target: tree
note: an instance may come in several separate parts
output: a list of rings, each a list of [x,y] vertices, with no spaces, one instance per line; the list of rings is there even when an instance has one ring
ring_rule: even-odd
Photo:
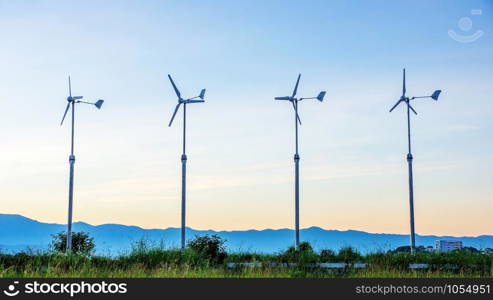
[[[396,253],[411,252],[411,247],[409,246],[400,246],[395,249],[389,252]],[[426,248],[423,246],[416,246],[415,249],[416,252],[426,252]]]
[[[334,260],[336,259],[336,255],[333,250],[329,249],[322,249],[320,253],[320,257],[321,261],[325,262],[328,261]]]
[[[464,251],[473,253],[477,253],[481,252],[477,249],[473,247],[469,247],[465,246],[465,247],[460,248],[462,249],[453,250],[456,251]]]
[[[355,248],[348,246],[349,247],[344,247],[339,250],[338,254],[338,258],[344,261],[345,262],[354,262],[361,259],[361,255],[359,253]]]
[[[281,261],[289,263],[296,263],[300,265],[304,265],[307,263],[312,263],[318,261],[318,255],[314,251],[312,247],[309,242],[300,242],[298,251],[294,246],[287,247],[289,248],[281,254]]]
[[[192,249],[201,258],[206,260],[210,263],[215,264],[222,264],[224,261],[227,255],[224,245],[226,241],[217,235],[206,235],[202,236],[197,236],[193,239],[188,242],[188,247]]]
[[[289,255],[297,254],[302,253],[307,253],[311,254],[314,253],[313,248],[310,244],[309,242],[304,241],[299,244],[299,250],[295,250],[297,249],[293,246],[290,246],[285,252],[284,254]]]
[[[88,233],[84,232],[72,232],[72,253],[79,255],[89,255],[93,253],[95,247],[94,240]],[[52,234],[52,240],[50,245],[50,249],[59,252],[66,252],[66,232],[61,232],[56,234]]]

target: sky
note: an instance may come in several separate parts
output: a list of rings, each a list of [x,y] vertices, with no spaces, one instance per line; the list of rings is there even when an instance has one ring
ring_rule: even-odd
[[[424,98],[413,103],[418,115],[412,117],[415,193],[415,217],[417,234],[458,235],[493,234],[493,105],[491,95],[493,76],[493,2],[489,1],[263,1],[70,1],[0,0],[0,154],[0,213],[19,214],[45,222],[66,224],[70,141],[70,123],[59,126],[68,94],[67,76],[71,75],[73,95],[83,95],[87,101],[106,100],[101,110],[82,104],[76,109],[74,220],[94,224],[115,223],[158,228],[180,227],[181,151],[181,113],[171,128],[168,123],[177,100],[166,75],[171,73],[185,98],[194,96],[207,87],[206,102],[187,106],[187,151],[188,157],[187,226],[197,229],[234,230],[294,227],[294,115],[290,104],[272,98],[291,94],[298,73],[302,73],[298,94],[303,97],[315,96],[321,90],[327,91],[325,101],[307,100],[300,103],[300,149],[301,163],[300,227],[317,226],[330,229],[409,234],[406,120],[404,105],[389,113],[390,107],[399,99],[402,87],[402,68],[406,67],[408,96],[430,95],[435,89],[444,90],[438,102]],[[484,33],[472,43],[451,38],[449,30],[467,36]]]

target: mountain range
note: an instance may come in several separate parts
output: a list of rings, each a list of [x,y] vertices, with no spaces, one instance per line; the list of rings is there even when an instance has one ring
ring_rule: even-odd
[[[132,250],[132,245],[142,240],[152,246],[178,247],[180,238],[180,228],[152,229],[145,229],[135,226],[112,224],[92,225],[82,222],[75,222],[73,226],[73,231],[83,231],[89,233],[94,239],[96,246],[96,253],[100,255],[117,255],[127,253]],[[323,229],[319,227],[310,227],[300,231],[302,241],[309,241],[315,250],[328,249],[337,250],[345,246],[352,246],[362,253],[391,250],[409,243],[409,236],[401,234],[370,233],[362,231],[350,230],[343,231]],[[12,214],[0,214],[0,252],[9,253],[16,253],[27,249],[38,250],[46,250],[51,240],[51,235],[66,230],[66,225],[40,222],[20,215]],[[188,238],[192,238],[197,235],[215,234],[227,240],[226,247],[228,251],[242,252],[273,253],[281,251],[292,245],[294,233],[292,229],[274,229],[230,231],[196,230],[187,227],[186,233]],[[416,235],[416,245],[434,246],[436,240],[461,240],[464,245],[480,249],[493,248],[493,235],[483,235],[474,237],[466,236],[459,237],[451,236]]]

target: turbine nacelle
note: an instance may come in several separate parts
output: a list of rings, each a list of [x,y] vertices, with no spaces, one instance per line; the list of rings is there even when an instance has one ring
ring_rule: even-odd
[[[81,99],[84,97],[82,96],[69,96],[68,98],[67,96],[67,101],[69,102]]]
[[[189,104],[190,103],[201,103],[205,102],[205,100],[201,100],[187,99],[189,100],[185,100],[183,103]]]
[[[200,101],[195,99],[197,98],[201,98],[200,97],[201,96],[196,96],[198,97],[194,97],[189,99],[180,99],[178,100],[178,104],[182,104],[197,103],[201,103],[205,102],[205,100],[201,100],[203,99],[202,97]]]

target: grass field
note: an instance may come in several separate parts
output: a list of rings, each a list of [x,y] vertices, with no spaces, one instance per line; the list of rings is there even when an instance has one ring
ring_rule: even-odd
[[[250,253],[234,253],[217,255],[217,253],[199,253],[189,248],[182,252],[175,249],[151,248],[141,246],[135,248],[130,254],[113,257],[68,255],[54,252],[38,253],[0,254],[0,277],[138,277],[142,278],[153,277],[221,278],[225,277],[238,278],[332,278],[336,277],[393,278],[415,278],[472,277],[493,278],[493,255],[460,251],[444,253],[418,253],[414,255],[407,253],[377,253],[361,255],[351,249],[343,249],[336,253],[329,251],[315,252],[311,250],[298,252],[291,249],[277,254],[269,255]],[[316,263],[324,262],[367,263],[369,267],[362,269],[350,267],[336,269],[317,268]],[[269,266],[261,267],[228,267],[228,263],[243,263],[246,262],[258,262]],[[408,269],[410,263],[425,263],[429,265],[429,269],[415,270]],[[272,263],[284,264],[288,263],[295,264],[289,267],[271,267]]]

